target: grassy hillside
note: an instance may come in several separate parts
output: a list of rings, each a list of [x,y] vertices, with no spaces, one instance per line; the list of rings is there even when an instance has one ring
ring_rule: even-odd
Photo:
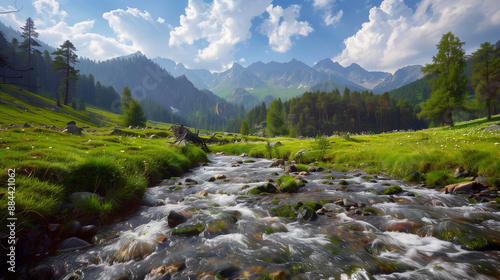
[[[166,139],[173,134],[167,130],[168,124],[154,123],[155,129],[121,129],[117,135],[110,135],[114,128],[120,121],[119,115],[93,108],[81,111],[65,106],[60,107],[53,101],[11,86],[2,85],[0,92],[0,189],[0,205],[7,205],[9,195],[8,184],[8,169],[15,170],[16,187],[15,192],[16,216],[25,226],[43,224],[49,222],[69,224],[76,220],[88,223],[100,223],[109,221],[131,206],[140,202],[147,187],[158,184],[161,180],[182,174],[200,162],[206,161],[206,154],[198,148],[190,145],[183,147],[169,145],[174,140]],[[99,194],[102,198],[89,200],[76,206],[76,210],[70,213],[64,213],[58,210],[58,205],[70,202],[69,195],[75,192],[89,192]],[[79,127],[87,127],[82,136],[68,134],[60,131],[70,121],[75,121]],[[10,124],[22,125],[27,122],[33,127],[11,127]],[[0,221],[6,222],[7,210],[0,214]],[[55,126],[59,129],[41,128],[44,126]]]

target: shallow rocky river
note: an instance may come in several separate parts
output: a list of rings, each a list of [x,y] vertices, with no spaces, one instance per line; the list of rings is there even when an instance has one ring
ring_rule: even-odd
[[[247,194],[269,182],[275,182],[285,171],[277,167],[269,168],[271,161],[263,159],[251,159],[233,156],[211,156],[209,165],[194,169],[180,178],[149,189],[144,199],[146,203],[135,214],[102,230],[95,238],[96,246],[62,253],[44,260],[42,264],[52,266],[55,273],[54,279],[307,279],[500,279],[500,211],[491,203],[470,203],[468,197],[441,193],[437,191],[408,185],[401,181],[366,174],[358,171],[340,172],[321,170],[300,176],[306,183],[295,193]],[[387,187],[402,186],[402,192],[381,194]],[[297,172],[289,175],[299,176]]]

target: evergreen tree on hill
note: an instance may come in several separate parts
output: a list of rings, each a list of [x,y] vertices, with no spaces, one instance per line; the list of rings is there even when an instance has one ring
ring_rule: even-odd
[[[433,57],[433,64],[427,64],[421,71],[434,79],[430,80],[432,91],[430,98],[425,102],[421,112],[417,116],[438,121],[443,125],[447,125],[454,126],[452,113],[455,109],[462,108],[467,95],[467,80],[464,72],[464,68],[466,63],[465,58],[465,52],[462,47],[465,43],[460,41],[458,37],[454,36],[451,32],[444,34],[438,46],[438,54]]]
[[[27,64],[28,62],[28,69],[32,69],[32,63],[31,56],[33,51],[32,48],[42,46],[35,40],[39,35],[35,28],[33,20],[29,17],[28,17],[24,26],[21,27],[22,31],[21,37],[25,39],[19,46],[22,51],[27,54],[28,59]],[[28,71],[28,90],[32,92],[31,79],[31,71]]]
[[[126,115],[125,116],[125,126],[141,127],[145,127],[146,125],[147,120],[143,113],[142,106],[136,100],[132,99],[129,104],[129,107]]]
[[[472,60],[476,62],[472,76],[472,85],[475,90],[476,98],[479,102],[483,103],[484,101],[486,107],[488,120],[491,120],[492,110],[492,105],[494,105],[498,102],[500,86],[500,49],[495,49],[493,45],[488,42],[481,44],[481,48],[472,54]]]
[[[77,50],[72,43],[67,39],[56,51],[52,53],[55,57],[53,63],[53,71],[57,71],[62,73],[64,75],[61,84],[60,90],[63,96],[64,105],[68,104],[69,97],[70,81],[78,79],[78,70],[75,70],[74,66],[78,61],[76,60],[77,56],[75,52]]]

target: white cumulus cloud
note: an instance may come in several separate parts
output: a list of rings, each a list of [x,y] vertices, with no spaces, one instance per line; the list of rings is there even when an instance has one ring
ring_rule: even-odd
[[[362,28],[354,35],[344,40],[345,49],[333,59],[344,65],[348,65],[352,63],[357,63],[370,70],[383,70],[393,72],[399,68],[406,65],[429,63],[437,51],[436,47],[443,34],[451,31],[462,41],[466,42],[466,50],[472,50],[478,46],[467,45],[468,41],[490,41],[499,39],[491,36],[498,33],[500,25],[500,0],[485,0],[480,2],[465,0],[424,0],[419,3],[414,11],[407,6],[403,0],[384,0],[379,7],[374,7],[370,10],[369,21],[362,24]]]
[[[68,16],[67,12],[59,9],[59,3],[55,0],[36,0],[32,3],[35,9],[38,14],[38,16],[36,24],[41,25],[45,25],[50,23],[55,24],[59,22]]]
[[[262,33],[268,36],[270,45],[273,51],[284,53],[292,48],[292,37],[306,36],[314,30],[307,21],[298,21],[297,19],[299,16],[301,7],[298,5],[292,5],[284,9],[280,6],[273,6],[271,3],[266,10],[270,16],[262,23],[261,28]]]
[[[313,0],[313,7],[317,10],[319,10],[323,12],[323,19],[326,26],[333,25],[337,24],[341,19],[343,15],[343,10],[340,10],[334,15],[333,9],[335,5],[336,0]]]
[[[212,70],[217,70],[214,68],[225,68],[232,63],[237,44],[250,39],[251,35],[250,29],[252,24],[252,19],[264,13],[271,0],[257,0],[253,1],[241,0],[215,0],[211,3],[206,3],[202,0],[189,0],[188,5],[185,10],[185,15],[180,15],[180,25],[170,32],[169,45],[174,46],[194,45],[197,43],[203,46],[199,48],[194,61],[200,66],[205,66]]]

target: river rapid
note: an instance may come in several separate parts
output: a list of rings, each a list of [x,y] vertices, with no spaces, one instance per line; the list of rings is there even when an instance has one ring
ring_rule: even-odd
[[[470,203],[468,197],[441,193],[435,190],[409,185],[404,182],[367,174],[360,171],[341,172],[322,170],[299,176],[306,182],[297,193],[249,194],[248,191],[278,179],[285,171],[279,167],[269,168],[271,160],[231,156],[209,155],[209,165],[194,169],[177,180],[167,180],[161,185],[149,189],[144,198],[144,205],[134,214],[119,222],[105,228],[94,238],[96,244],[87,248],[59,253],[44,260],[41,264],[51,266],[55,272],[54,279],[314,279],[500,279],[500,212],[493,203]],[[396,185],[404,190],[396,194],[380,194],[383,190]],[[276,208],[293,214],[295,218],[272,216],[277,214]],[[214,179],[219,174],[223,174],[225,178]]]

